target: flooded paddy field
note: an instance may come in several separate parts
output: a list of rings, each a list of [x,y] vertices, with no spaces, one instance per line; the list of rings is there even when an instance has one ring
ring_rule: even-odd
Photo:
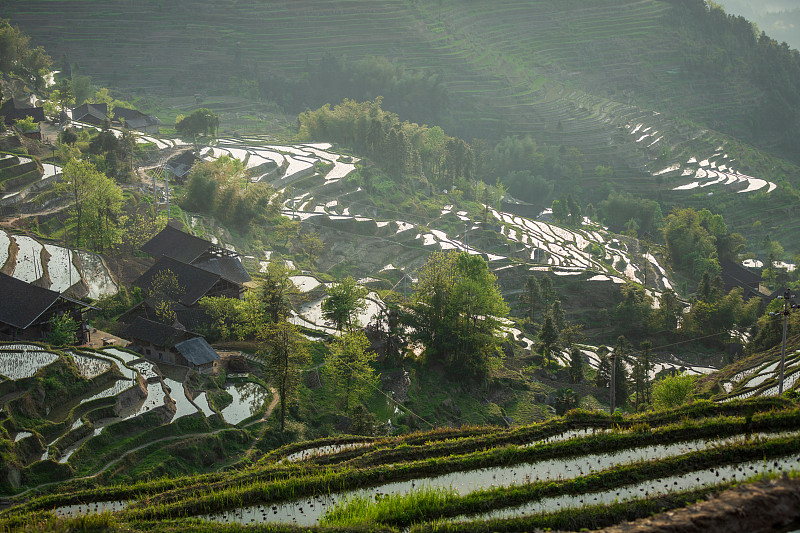
[[[203,515],[199,518],[226,523],[273,523],[309,526],[317,525],[325,512],[338,505],[343,505],[358,498],[373,498],[377,496],[406,494],[423,489],[444,489],[453,490],[462,496],[475,492],[500,487],[509,487],[544,481],[557,481],[573,479],[607,470],[616,466],[675,457],[688,453],[745,442],[745,437],[740,435],[721,439],[700,439],[665,445],[654,445],[618,451],[558,459],[553,459],[511,466],[459,471],[442,475],[388,483],[368,488],[305,497],[286,502],[250,506],[219,513]],[[790,432],[755,434],[751,438],[776,438],[800,435],[800,431]],[[674,484],[671,490],[688,490],[679,484]]]

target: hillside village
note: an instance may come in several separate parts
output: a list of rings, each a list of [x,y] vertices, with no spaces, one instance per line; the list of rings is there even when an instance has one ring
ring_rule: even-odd
[[[543,120],[552,146],[536,134],[497,136],[479,128],[467,107],[417,123],[393,112],[391,96],[338,100],[294,114],[288,102],[209,94],[153,97],[68,72],[3,17],[20,12],[17,4],[0,12],[0,37],[17,42],[17,56],[0,62],[0,299],[0,527],[10,530],[223,530],[258,525],[276,530],[557,530],[657,528],[674,519],[673,531],[688,531],[697,519],[728,528],[734,512],[752,532],[796,525],[800,361],[798,333],[795,213],[797,162],[775,134],[759,148],[734,125],[689,122],[633,97],[564,84],[552,64],[533,104],[504,125],[511,132]],[[421,2],[408,11],[429,25],[482,43],[482,34],[465,33],[454,6]],[[649,0],[633,27],[669,13],[681,2]],[[496,79],[487,77],[477,109],[488,109]],[[377,18],[407,9],[388,1]],[[450,76],[466,76],[468,54]],[[764,500],[782,503],[766,518]],[[293,87],[291,78],[273,78],[276,87]],[[458,136],[470,126],[486,138]],[[503,4],[498,19],[510,25]],[[318,75],[307,60],[306,77]]]

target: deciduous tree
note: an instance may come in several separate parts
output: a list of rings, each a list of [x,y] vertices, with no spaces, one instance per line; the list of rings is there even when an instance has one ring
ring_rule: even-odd
[[[302,377],[302,367],[310,361],[305,340],[296,326],[284,320],[279,320],[265,326],[258,335],[261,346],[256,355],[265,363],[267,373],[278,392],[280,400],[280,411],[281,431],[285,431],[285,423],[287,406],[296,393]]]
[[[481,257],[462,252],[438,252],[431,255],[419,274],[409,311],[404,319],[411,328],[411,337],[424,345],[426,357],[429,363],[441,363],[459,373],[476,377],[485,376],[493,366],[499,362],[499,348],[503,338],[501,321],[508,313],[508,308],[499,291],[496,276],[489,271],[487,263]]]
[[[370,344],[363,332],[357,331],[350,331],[335,340],[330,353],[326,358],[323,370],[333,381],[335,393],[338,397],[345,414],[349,414],[351,405],[355,402],[361,401],[377,384],[379,376],[370,364],[376,359],[376,354],[368,351]]]
[[[326,289],[327,297],[322,304],[323,317],[339,331],[351,330],[358,325],[357,316],[366,309],[365,297],[368,293],[367,289],[357,284],[353,278],[348,276]]]

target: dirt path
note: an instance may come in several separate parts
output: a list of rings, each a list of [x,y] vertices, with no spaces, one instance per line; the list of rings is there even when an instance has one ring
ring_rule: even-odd
[[[657,531],[664,533],[682,533],[695,532],[718,533],[752,533],[787,530],[787,526],[797,523],[800,518],[800,479],[783,478],[770,481],[764,481],[739,486],[720,493],[709,500],[697,503],[688,507],[664,513],[648,518],[615,526],[601,530],[605,533],[641,533]]]

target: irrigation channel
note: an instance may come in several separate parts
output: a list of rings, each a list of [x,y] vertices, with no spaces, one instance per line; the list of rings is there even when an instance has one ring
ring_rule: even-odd
[[[508,487],[536,482],[575,479],[620,465],[676,457],[687,453],[745,442],[745,437],[740,435],[718,439],[700,439],[665,445],[653,445],[613,452],[547,460],[511,466],[462,471],[433,477],[395,482],[367,488],[306,497],[277,504],[249,506],[224,512],[202,515],[197,518],[218,522],[247,524],[258,523],[274,523],[307,526],[317,525],[328,510],[359,498],[378,498],[388,495],[400,495],[423,489],[452,489],[462,496],[478,491],[501,487]],[[621,490],[612,491],[613,499],[628,494],[635,498],[669,490],[680,491],[698,487],[705,483],[718,483],[724,476],[731,480],[739,467],[754,474],[760,472],[755,470],[760,463],[736,465],[730,473],[715,475],[722,469],[715,469],[706,475],[698,472],[688,476],[677,476],[669,481],[653,480]],[[553,498],[552,507],[556,509],[584,502],[596,503],[611,496],[599,493],[594,495]],[[775,433],[755,433],[750,439],[769,439],[800,435],[800,431]],[[787,468],[800,464],[800,458],[786,457],[777,462]],[[522,508],[515,516],[538,509],[538,502]]]

